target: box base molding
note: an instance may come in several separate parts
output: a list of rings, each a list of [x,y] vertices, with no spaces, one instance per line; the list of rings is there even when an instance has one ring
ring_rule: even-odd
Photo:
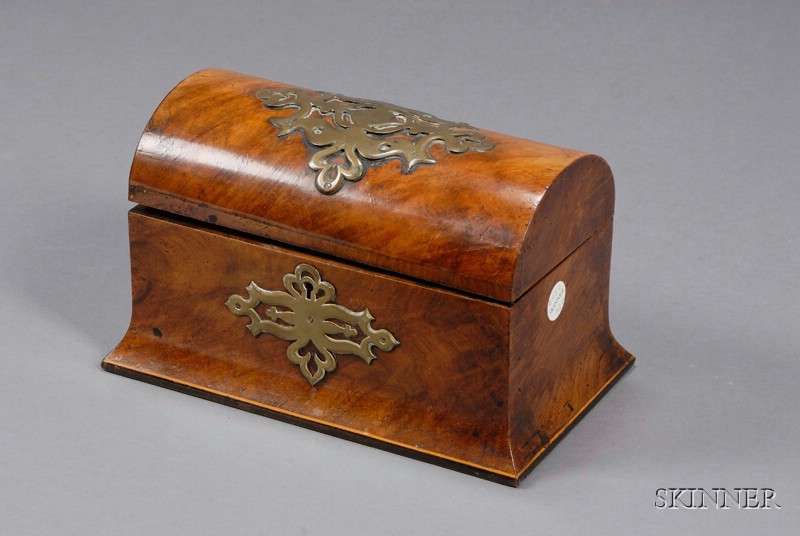
[[[630,358],[591,400],[587,402],[561,430],[556,433],[526,465],[519,474],[515,475],[476,465],[463,460],[459,460],[428,450],[424,450],[357,431],[266,405],[256,403],[225,393],[184,382],[176,378],[172,378],[128,367],[114,362],[115,350],[103,360],[102,367],[105,371],[238,409],[372,447],[501,484],[517,488],[523,480],[561,440],[592,408],[631,368],[635,361],[635,356]]]

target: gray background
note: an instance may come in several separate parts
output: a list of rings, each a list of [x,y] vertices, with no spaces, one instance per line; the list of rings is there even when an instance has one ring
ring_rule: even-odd
[[[800,146],[800,2],[256,2],[1,2],[0,15],[0,534],[372,534],[555,534],[752,533],[788,534],[800,521],[798,390],[800,227],[797,157]],[[611,296],[612,326],[618,339],[638,357],[637,364],[516,490],[102,372],[99,363],[124,334],[130,313],[126,178],[139,134],[163,95],[186,74],[211,65],[290,83],[395,102],[493,130],[602,154],[616,171],[617,198]],[[772,486],[782,511],[656,510],[654,502],[657,487]]]

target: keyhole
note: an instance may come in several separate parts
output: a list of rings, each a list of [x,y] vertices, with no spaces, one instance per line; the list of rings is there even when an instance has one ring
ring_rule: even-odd
[[[305,282],[303,285],[305,289],[306,293],[306,299],[310,300],[311,298],[311,294],[313,289],[313,285],[309,282]]]

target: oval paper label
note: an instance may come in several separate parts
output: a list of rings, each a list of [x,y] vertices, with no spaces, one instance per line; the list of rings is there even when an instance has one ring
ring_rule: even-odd
[[[566,294],[566,284],[562,281],[558,281],[554,286],[550,294],[547,307],[547,314],[550,321],[555,321],[559,316],[564,306]]]

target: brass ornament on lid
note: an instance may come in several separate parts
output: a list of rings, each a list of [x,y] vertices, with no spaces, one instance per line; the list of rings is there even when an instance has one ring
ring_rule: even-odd
[[[226,305],[232,313],[238,316],[248,316],[251,321],[247,327],[255,338],[263,332],[291,342],[287,349],[287,356],[290,362],[299,365],[302,374],[312,386],[321,381],[327,372],[333,372],[337,366],[335,354],[351,354],[360,357],[369,365],[377,356],[373,352],[373,346],[389,353],[400,343],[387,329],[373,329],[371,324],[374,319],[367,308],[358,313],[334,303],[336,292],[332,284],[322,279],[318,270],[309,264],[298,264],[293,272],[283,276],[283,284],[288,292],[264,290],[253,281],[246,288],[249,294],[247,298],[234,294],[227,299]],[[256,309],[261,305],[265,305],[266,318],[262,317]]]
[[[285,117],[269,119],[278,130],[278,136],[283,137],[299,131],[310,146],[309,167],[317,172],[315,185],[322,193],[333,194],[343,187],[344,180],[357,181],[363,177],[370,162],[380,163],[393,158],[401,160],[404,173],[411,173],[418,164],[433,164],[437,161],[428,153],[432,143],[441,143],[450,153],[464,153],[472,149],[481,152],[492,150],[495,146],[473,127],[465,123],[446,121],[426,113],[382,102],[353,98],[321,91],[311,92],[296,88],[266,88],[256,94],[266,107],[276,109],[297,108],[296,112]]]

